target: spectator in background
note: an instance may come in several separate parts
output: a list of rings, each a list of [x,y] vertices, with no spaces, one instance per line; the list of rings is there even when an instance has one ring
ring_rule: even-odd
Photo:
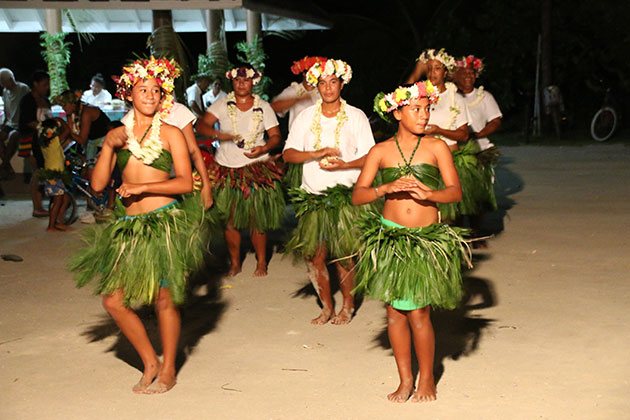
[[[204,93],[208,88],[210,83],[209,76],[201,74],[196,76],[195,83],[186,89],[187,106],[193,111],[197,119],[201,117],[205,114],[205,109],[202,97]]]
[[[81,101],[89,105],[98,107],[102,107],[103,105],[110,104],[112,100],[112,96],[105,88],[105,81],[103,75],[98,73],[92,77],[90,85],[90,90],[84,91]]]
[[[0,168],[0,179],[14,177],[14,171],[10,162],[17,149],[19,137],[18,128],[20,114],[19,107],[21,99],[30,92],[30,88],[25,83],[15,81],[13,72],[7,68],[0,68],[0,85],[3,89],[2,98],[4,105],[4,119],[0,128],[0,157],[1,161]]]
[[[202,97],[203,102],[204,106],[204,109],[211,105],[217,100],[223,97],[227,96],[227,93],[222,90],[221,82],[222,81],[218,78],[213,81],[212,85],[212,89],[208,90]]]

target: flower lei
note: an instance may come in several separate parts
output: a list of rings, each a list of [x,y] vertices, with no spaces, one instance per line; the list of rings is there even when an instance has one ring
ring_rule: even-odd
[[[262,79],[262,74],[258,71],[254,69],[245,67],[237,67],[227,71],[225,75],[227,79],[232,80],[238,77],[243,77],[252,79],[253,86],[255,85]]]
[[[290,70],[294,75],[298,75],[307,71],[315,64],[318,63],[325,64],[327,58],[319,56],[306,56],[299,60],[293,62]]]
[[[484,65],[483,60],[473,55],[469,55],[463,57],[456,62],[457,67],[462,68],[471,68],[474,72],[476,77],[480,75],[484,69]]]
[[[243,140],[236,142],[237,146],[240,148],[250,149],[254,147],[260,132],[260,127],[263,120],[263,111],[260,105],[260,98],[258,95],[254,95],[254,102],[252,107],[254,124],[248,136],[244,137],[238,133],[237,122],[237,109],[235,96],[234,92],[230,92],[227,96],[227,107],[228,115],[231,121],[233,134]]]
[[[388,114],[401,107],[409,104],[411,100],[426,97],[429,99],[429,103],[436,104],[439,98],[439,94],[437,90],[429,80],[418,82],[408,87],[400,86],[394,91],[386,94],[382,92],[377,95],[374,100],[374,109],[382,119],[391,123],[391,118]]]
[[[120,76],[112,76],[117,85],[116,96],[123,100],[127,100],[130,96],[134,85],[139,81],[154,78],[157,83],[165,94],[162,100],[160,113],[162,118],[166,118],[172,107],[174,100],[173,96],[174,84],[174,80],[181,75],[181,70],[177,62],[174,59],[156,58],[152,56],[148,59],[139,59],[127,66],[123,67],[123,74]]]
[[[43,122],[39,123],[37,127],[38,135],[40,142],[44,144],[45,147],[47,147],[53,139],[61,134],[61,125],[58,120],[54,119],[50,119]]]
[[[317,86],[320,78],[333,75],[343,80],[344,84],[348,84],[352,77],[352,69],[347,63],[341,60],[329,59],[324,62],[316,62],[307,72],[305,76],[306,82],[312,86]]]
[[[438,51],[434,49],[427,49],[421,53],[417,60],[418,61],[425,63],[431,60],[435,60],[441,62],[446,68],[449,73],[455,68],[456,64],[454,57],[450,55],[443,48]]]
[[[322,129],[321,125],[322,107],[322,101],[320,98],[315,105],[315,110],[311,126],[311,131],[315,137],[315,141],[313,145],[314,150],[319,150],[322,148],[321,141],[321,133]],[[340,134],[342,128],[344,124],[348,119],[348,117],[345,111],[346,101],[340,98],[340,107],[336,117],[336,125],[334,133],[334,147],[339,148],[341,143]]]
[[[472,102],[468,103],[467,102],[467,107],[474,107],[480,104],[483,100],[485,96],[484,86],[479,86],[476,90],[475,94],[475,98]]]
[[[449,109],[451,116],[451,118],[445,128],[450,129],[455,122],[457,117],[461,112],[455,101],[455,97],[457,89],[455,85],[450,82],[445,82],[446,89],[445,93],[449,95]]]
[[[163,149],[162,143],[160,139],[161,119],[160,113],[156,113],[153,118],[150,129],[149,138],[140,145],[133,132],[133,128],[135,123],[135,119],[134,112],[130,112],[130,116],[125,122],[125,130],[127,137],[127,145],[129,150],[135,158],[143,162],[144,164],[149,165],[159,157]]]

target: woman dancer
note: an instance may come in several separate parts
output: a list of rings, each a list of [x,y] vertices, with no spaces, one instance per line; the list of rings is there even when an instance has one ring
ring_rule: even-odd
[[[354,189],[352,200],[355,205],[364,204],[386,197],[382,215],[373,214],[361,221],[362,243],[356,276],[359,281],[355,290],[387,302],[388,332],[401,382],[396,390],[387,397],[392,402],[404,402],[411,397],[414,402],[432,401],[437,397],[433,372],[435,339],[430,317],[430,307],[455,308],[462,295],[460,259],[464,249],[460,229],[438,223],[437,203],[455,202],[461,199],[461,188],[449,148],[441,140],[423,135],[429,116],[429,104],[438,99],[431,82],[419,82],[413,85],[401,86],[388,95],[379,94],[375,100],[375,110],[387,120],[392,115],[398,123],[398,131],[393,137],[372,147]],[[415,394],[411,363],[411,342],[412,338],[420,369],[420,374]],[[375,188],[371,184],[380,169],[382,173],[383,184]],[[441,177],[444,187],[439,189]]]
[[[121,170],[123,183],[117,191],[122,199],[123,212],[118,214],[119,218],[104,227],[98,226],[88,231],[85,237],[86,246],[74,257],[70,268],[76,272],[77,285],[81,287],[95,278],[97,282],[96,292],[103,295],[103,305],[137,351],[144,364],[144,372],[139,382],[132,387],[135,393],[164,393],[176,384],[175,360],[180,330],[180,316],[176,304],[183,303],[187,274],[199,265],[202,255],[197,215],[204,211],[198,207],[187,209],[187,201],[180,203],[176,199],[179,195],[192,191],[191,169],[187,146],[181,131],[175,127],[161,124],[160,109],[163,118],[172,105],[173,80],[178,76],[180,71],[175,61],[151,58],[144,60],[138,60],[123,69],[123,75],[117,80],[118,86],[117,95],[133,104],[133,116],[125,125],[108,133],[92,176],[92,188],[99,192],[108,184],[113,167],[116,163]],[[163,363],[159,360],[140,319],[130,307],[132,303],[155,304],[163,350]],[[169,176],[173,168],[174,177]]]

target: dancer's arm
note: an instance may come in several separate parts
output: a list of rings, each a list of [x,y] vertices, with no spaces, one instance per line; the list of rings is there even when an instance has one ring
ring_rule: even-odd
[[[109,184],[116,160],[116,155],[115,150],[124,146],[126,138],[125,127],[118,127],[108,132],[105,139],[100,153],[93,170],[90,185],[93,190],[97,193],[103,191],[105,187]]]
[[[484,138],[489,136],[495,132],[500,128],[501,124],[501,117],[498,117],[494,119],[490,121],[489,121],[483,129],[476,133],[474,133],[474,137],[477,138]]]
[[[424,137],[424,141],[436,157],[438,167],[445,186],[442,190],[431,190],[415,178],[412,180],[415,184],[413,187],[407,190],[413,198],[420,200],[427,200],[438,203],[448,203],[461,201],[462,193],[459,178],[453,162],[452,153],[447,145],[442,141],[438,139],[429,137]]]
[[[251,159],[258,157],[274,149],[280,145],[281,139],[281,133],[278,125],[267,129],[267,134],[268,138],[265,145],[253,147],[249,152],[245,152],[244,155]]]
[[[203,135],[216,138],[220,141],[233,141],[235,137],[234,135],[229,133],[214,129],[214,126],[218,119],[215,115],[207,111],[203,116],[203,117],[198,119],[196,123],[195,128],[197,132]]]
[[[201,197],[203,201],[205,210],[209,208],[213,205],[212,189],[205,164],[201,152],[197,143],[192,125],[192,123],[188,123],[182,130],[186,143],[192,164],[199,174],[202,180]]]
[[[431,124],[426,126],[425,130],[425,134],[430,135],[439,135],[458,142],[464,142],[468,140],[468,131],[467,124],[462,125],[455,130],[451,130],[445,129],[433,124]]]

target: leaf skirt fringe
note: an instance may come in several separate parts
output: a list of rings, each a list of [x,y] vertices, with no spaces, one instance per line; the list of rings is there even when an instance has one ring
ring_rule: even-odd
[[[215,205],[225,225],[231,219],[233,226],[237,229],[251,229],[262,232],[279,229],[282,223],[286,206],[281,184],[282,176],[282,171],[274,161],[265,161],[239,168],[230,168],[217,165],[219,173],[215,179],[217,180],[214,191]]]
[[[442,224],[434,224],[421,228],[392,227],[383,223],[393,223],[383,219],[375,212],[359,220],[361,246],[356,271],[357,286],[353,291],[391,304],[395,301],[410,301],[418,308],[429,306],[447,309],[454,309],[459,303],[463,295],[462,287],[461,264],[463,260],[470,264],[470,250],[462,236],[467,230]]]
[[[76,287],[82,287],[94,280],[96,283],[95,294],[110,294],[122,288],[125,305],[148,304],[154,302],[157,297],[160,287],[168,287],[175,305],[183,303],[188,275],[199,268],[203,261],[204,247],[207,243],[205,214],[199,198],[179,201],[142,215],[124,216],[104,225],[95,225],[85,230],[82,234],[83,248],[72,257],[69,263],[69,269],[74,272]]]
[[[359,244],[356,226],[356,221],[369,211],[375,209],[375,205],[353,206],[351,202],[352,187],[337,185],[326,190],[321,194],[310,194],[300,188],[291,189],[289,193],[298,221],[297,225],[285,247],[285,253],[292,254],[296,259],[312,259],[321,245],[325,245],[329,259],[337,259],[352,256],[357,252]]]
[[[462,190],[462,200],[457,203],[439,203],[438,206],[441,215],[442,221],[449,223],[454,222],[459,216],[466,215],[477,215],[482,213],[486,208],[490,195],[494,195],[493,185],[488,183],[488,178],[477,158],[479,147],[475,141],[468,141],[463,147],[453,152],[453,157],[454,165],[458,174]],[[445,187],[441,183],[440,188]]]
[[[286,171],[283,179],[283,183],[286,189],[298,188],[302,185],[303,164],[299,164],[285,163]]]

